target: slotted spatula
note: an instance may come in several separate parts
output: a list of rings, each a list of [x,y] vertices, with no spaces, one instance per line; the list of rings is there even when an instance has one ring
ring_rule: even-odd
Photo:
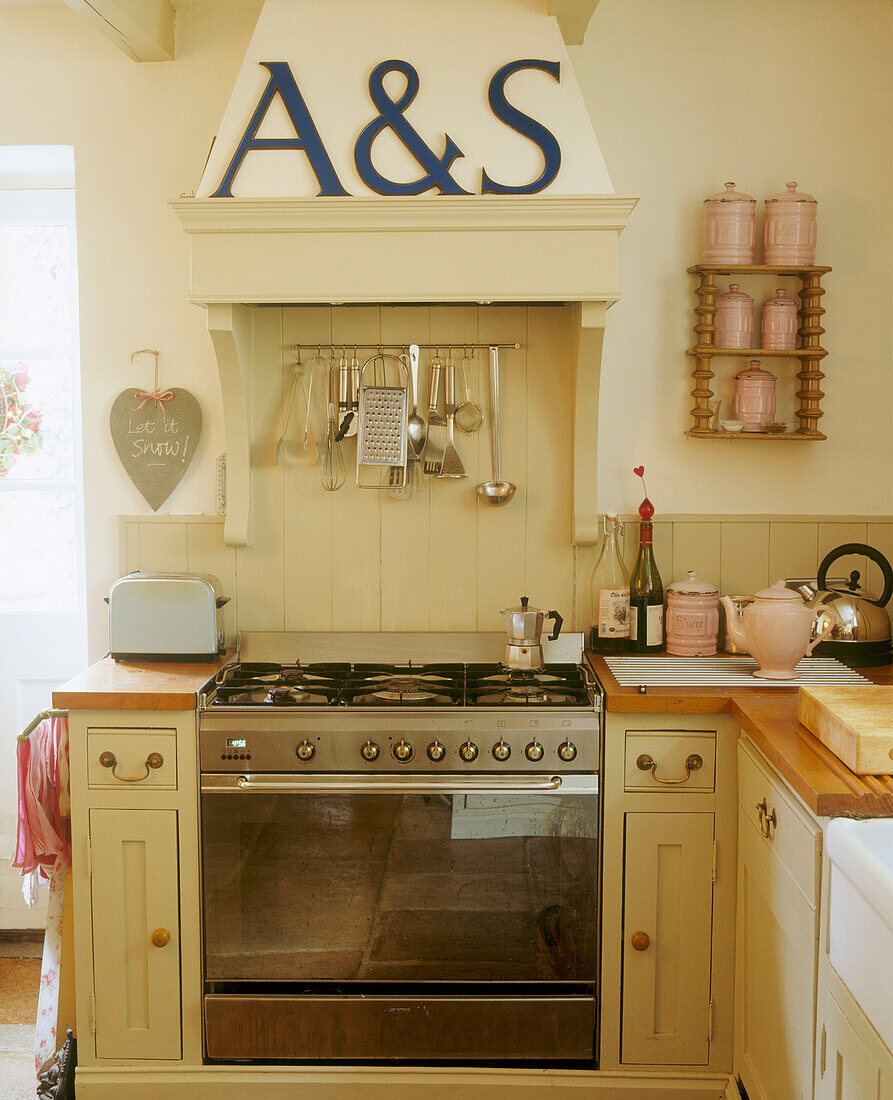
[[[455,399],[455,369],[452,358],[448,356],[445,373],[445,403],[446,439],[443,460],[439,476],[445,478],[463,478],[467,476],[462,461],[454,444],[454,425],[456,408]]]
[[[447,441],[447,422],[437,409],[442,360],[436,355],[429,364],[428,408],[428,430],[424,456],[424,474],[431,476],[440,476],[443,465]]]

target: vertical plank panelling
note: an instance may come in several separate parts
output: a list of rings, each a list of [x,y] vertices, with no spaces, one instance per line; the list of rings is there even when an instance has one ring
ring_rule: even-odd
[[[740,522],[721,524],[721,565],[719,578],[712,579],[719,587],[721,593],[740,594],[749,594],[762,590],[770,583],[769,570],[769,524]]]
[[[191,521],[187,524],[187,567],[190,572],[209,573],[217,577],[221,583],[224,596],[230,597],[230,602],[224,607],[224,625],[228,644],[232,643],[235,637],[238,609],[234,548],[226,546],[223,539],[223,518],[219,520]]]
[[[774,583],[779,579],[794,577],[808,578],[816,576],[818,561],[818,524],[814,522],[770,522],[769,527],[769,584]],[[743,590],[736,589],[736,594]]]
[[[346,473],[344,486],[334,494],[332,540],[334,630],[372,631],[381,629],[381,503],[379,490],[359,489],[356,482],[356,436],[342,444]],[[332,340],[336,346],[356,343],[377,344],[381,339],[380,306],[346,306],[332,308]],[[389,381],[396,378],[395,363],[387,361]],[[372,381],[371,368],[365,380]],[[393,562],[393,568],[399,568],[399,562]]]
[[[155,572],[183,572],[187,570],[187,543],[186,524],[177,522],[148,523],[140,524],[139,541],[139,568],[144,571]]]
[[[572,430],[570,308],[565,306],[544,306],[528,308],[527,343],[527,438],[537,443],[528,450],[527,471],[526,528],[528,586],[536,606],[556,608],[567,618],[570,630],[574,610],[572,534],[570,520],[572,501],[572,479],[567,475],[572,466]]]
[[[882,553],[893,566],[893,523],[887,522],[869,522],[868,527],[868,533],[867,540],[868,544]],[[884,583],[880,568],[873,562],[869,560],[867,566],[867,575],[864,582],[866,588],[876,597],[880,597],[883,591]],[[893,606],[893,597],[890,604]]]
[[[479,309],[479,337],[482,342],[521,343],[520,349],[505,349],[500,351],[501,474],[503,479],[517,485],[514,499],[500,508],[478,503],[478,573],[477,630],[499,629],[498,609],[516,605],[521,594],[527,594],[528,584],[526,532],[527,487],[527,311],[524,307],[490,306]],[[530,454],[533,461],[539,461],[539,449],[535,446]],[[530,591],[532,602],[539,603],[535,592]],[[489,366],[485,364],[484,379],[489,378]]]
[[[479,547],[478,514],[481,510],[475,492],[479,470],[476,440],[455,429],[455,444],[466,470],[467,477],[463,479],[430,478],[430,503],[429,550],[432,594],[431,628],[435,630],[476,630],[478,610],[477,568]],[[449,344],[464,341],[475,342],[478,337],[478,309],[473,306],[432,306],[430,313],[430,334],[432,342],[442,341],[441,355],[445,369],[450,353]],[[453,347],[452,352],[457,394],[461,388],[461,353]],[[445,373],[441,385],[442,403],[445,396]]]
[[[720,572],[720,557],[721,525],[716,522],[673,524],[673,566],[674,574],[666,583],[668,584],[677,579],[685,579],[689,570],[697,571],[700,579],[715,584],[719,584]]]
[[[291,382],[291,370],[285,378],[283,364],[291,364],[293,358],[284,354],[282,334],[282,309],[277,307],[258,307],[253,310],[253,376],[251,411],[251,457],[253,472],[254,516],[254,543],[237,552],[237,588],[240,613],[239,622],[240,630],[284,630],[283,521],[283,482],[281,469],[273,462],[274,443],[281,432],[284,405]]]
[[[285,629],[290,630],[325,631],[333,629],[333,574],[332,551],[333,505],[336,494],[323,491],[319,483],[316,448],[311,434],[306,452],[303,447],[307,392],[301,391],[302,402],[294,429],[290,429],[284,456],[284,553]],[[331,339],[331,310],[329,306],[286,307],[283,312],[283,342],[286,347],[296,343],[327,344]],[[312,367],[314,405],[324,383],[325,372],[318,362]],[[314,352],[303,354],[305,385],[309,388]]]
[[[826,522],[819,524],[818,559],[816,567],[830,551],[841,545],[848,543],[865,543],[868,535],[868,523],[849,523]],[[853,569],[860,571],[860,577],[865,580],[867,560],[864,555],[848,555],[839,559],[830,566],[829,576],[849,578],[850,573]]]
[[[574,563],[574,611],[571,626],[574,630],[588,632],[591,625],[591,579],[598,553],[599,546],[583,546],[575,548]]]
[[[120,524],[119,568],[121,575],[140,570],[140,522],[133,520],[122,520]]]
[[[416,498],[409,500],[395,500],[383,493],[381,501],[381,629],[387,631],[424,631],[429,629],[429,613],[431,589],[431,576],[427,534],[428,530],[431,486],[429,478],[421,476],[421,492]],[[429,339],[429,309],[421,306],[386,306],[381,309],[381,338],[383,342],[396,344],[427,343]],[[426,390],[424,376],[427,364],[427,352],[421,352],[419,368],[419,393],[416,397],[421,415],[424,419]]]
[[[674,550],[674,540],[675,524],[659,520],[653,523],[653,551],[657,568],[662,580],[664,591],[666,593],[667,588],[674,580],[679,579],[675,571]]]

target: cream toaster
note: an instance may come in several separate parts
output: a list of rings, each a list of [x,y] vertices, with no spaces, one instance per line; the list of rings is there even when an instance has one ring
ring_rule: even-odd
[[[212,661],[226,650],[221,608],[230,600],[222,595],[219,579],[209,574],[178,574],[134,572],[114,582],[106,599],[109,606],[109,649],[114,660],[187,661]]]

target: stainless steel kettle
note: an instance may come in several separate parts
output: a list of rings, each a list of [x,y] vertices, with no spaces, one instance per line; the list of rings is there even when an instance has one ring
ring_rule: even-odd
[[[813,655],[834,657],[851,666],[858,667],[877,666],[893,663],[893,647],[891,643],[891,622],[885,606],[893,593],[893,568],[881,552],[865,544],[849,543],[834,548],[822,561],[815,581],[790,581],[786,583],[800,593],[811,607],[819,610],[813,629],[813,638],[822,633],[829,622],[833,625],[830,634],[814,648]],[[838,559],[851,554],[865,555],[879,565],[884,579],[884,591],[879,598],[864,590],[860,584],[860,571],[853,570],[848,581],[827,581],[828,569]]]
[[[554,622],[554,630],[549,636],[549,640],[555,640],[559,635],[563,621],[562,616],[554,610],[548,612],[529,606],[529,597],[522,596],[520,606],[499,611],[505,622],[508,638],[505,663],[508,667],[527,670],[543,668],[544,663],[541,638],[544,622],[551,618]]]

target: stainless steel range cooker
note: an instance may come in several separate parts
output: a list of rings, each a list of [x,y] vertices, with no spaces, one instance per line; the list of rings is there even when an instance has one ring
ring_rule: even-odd
[[[238,657],[203,689],[200,711],[206,1053],[213,1060],[485,1062],[594,1062],[597,1013],[601,688],[582,655],[582,634],[545,643],[546,666],[534,672],[507,669],[499,663],[506,648],[501,634],[243,634]]]

